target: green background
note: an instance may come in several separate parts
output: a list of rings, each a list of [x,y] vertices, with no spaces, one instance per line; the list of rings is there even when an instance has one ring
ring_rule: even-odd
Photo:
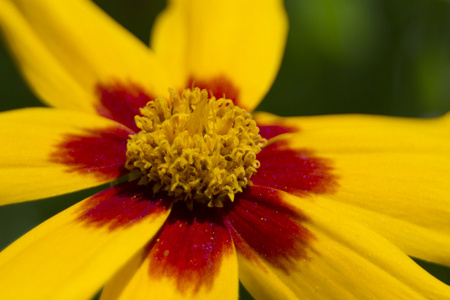
[[[306,115],[348,113],[361,113],[419,117],[428,117],[441,115],[450,109],[450,7],[449,1],[429,0],[287,0],[286,5],[290,20],[290,31],[284,59],[278,76],[270,92],[258,109],[282,115]],[[29,203],[0,207],[0,250],[41,222],[74,203],[102,189],[97,188],[68,195]],[[138,0],[97,0],[98,4],[119,22],[147,44],[154,16],[165,6],[164,1]],[[43,105],[31,93],[20,77],[5,49],[4,45],[0,45],[0,110]],[[422,262],[418,262],[430,272],[450,285],[450,269]],[[242,298],[250,297],[243,291]]]

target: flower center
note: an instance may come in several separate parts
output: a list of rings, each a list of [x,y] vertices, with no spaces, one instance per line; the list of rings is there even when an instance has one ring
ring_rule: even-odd
[[[181,95],[173,90],[170,91],[170,102],[163,98],[158,98],[147,103],[145,107],[140,109],[142,116],[135,116],[136,125],[141,131],[128,139],[126,168],[132,171],[131,180],[139,179],[138,184],[144,185],[151,184],[154,192],[164,191],[178,200],[185,200],[192,210],[194,200],[212,207],[222,207],[225,200],[233,201],[235,193],[240,192],[250,183],[249,178],[258,170],[259,162],[256,158],[266,140],[259,135],[259,129],[249,113],[233,104],[231,100],[223,98],[208,97],[208,91],[195,88],[182,90]]]

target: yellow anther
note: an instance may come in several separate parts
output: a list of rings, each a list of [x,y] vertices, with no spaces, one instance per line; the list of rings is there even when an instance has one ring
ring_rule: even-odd
[[[259,163],[256,156],[266,142],[259,134],[259,129],[249,113],[233,104],[230,99],[210,97],[207,91],[195,88],[183,90],[181,95],[174,91],[170,91],[170,102],[161,97],[149,102],[141,111],[142,116],[136,116],[135,120],[140,132],[131,136],[128,141],[126,166],[132,173],[131,180],[139,179],[138,184],[151,185],[154,192],[164,191],[178,200],[185,200],[188,206],[192,207],[194,201],[200,202],[212,207],[222,207],[225,200],[233,201],[235,193],[240,192],[250,183],[249,179],[257,170]]]

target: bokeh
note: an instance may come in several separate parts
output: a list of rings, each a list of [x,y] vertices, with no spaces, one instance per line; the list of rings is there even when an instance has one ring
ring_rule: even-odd
[[[289,38],[282,66],[273,87],[258,109],[286,116],[346,113],[359,113],[417,117],[431,117],[445,114],[450,108],[450,1],[441,0],[286,0],[286,6],[290,20]],[[0,207],[0,250],[36,225],[79,200],[88,196],[102,188],[97,188],[64,196],[28,203]],[[96,0],[98,4],[119,22],[146,43],[148,43],[150,29],[155,16],[165,5],[164,1],[148,0]],[[42,106],[23,82],[4,46],[0,44],[0,111],[33,106]],[[450,269],[418,261],[423,267],[450,285]],[[241,299],[250,298],[244,291]]]

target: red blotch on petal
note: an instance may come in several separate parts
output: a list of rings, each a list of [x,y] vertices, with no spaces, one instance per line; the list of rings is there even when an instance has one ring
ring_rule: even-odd
[[[188,210],[184,202],[177,202],[173,207],[168,220],[150,246],[150,276],[153,280],[164,277],[173,279],[177,287],[183,293],[190,291],[195,294],[202,287],[211,288],[221,265],[223,256],[232,254],[232,241],[227,229],[223,224],[223,218],[221,209],[204,207],[201,205],[195,206],[192,212]]]
[[[146,93],[143,89],[133,84],[116,84],[114,85],[99,85],[97,89],[100,99],[100,104],[97,108],[98,113],[103,116],[118,122],[137,132],[139,131],[135,123],[135,116],[140,114],[139,108],[144,107],[147,103],[155,98]]]
[[[298,129],[291,127],[279,125],[266,125],[268,126],[262,125],[258,125],[258,126],[260,130],[259,134],[264,138],[266,139],[270,139],[276,136],[287,133],[291,133],[298,132]]]
[[[312,151],[305,149],[291,149],[286,146],[287,143],[279,141],[269,145],[261,150],[257,157],[261,165],[256,174],[251,177],[251,181],[256,185],[260,185],[285,191],[298,196],[303,196],[308,193],[316,193],[320,194],[327,193],[333,193],[337,187],[337,176],[332,174],[331,161],[315,156]]]
[[[153,215],[166,210],[171,206],[172,199],[168,197],[164,197],[164,194],[153,196],[152,189],[145,186],[139,186],[134,182],[124,182],[103,191],[87,199],[81,208],[79,220],[86,222],[87,225],[108,226],[111,230],[120,227],[125,227],[130,226],[140,221],[148,216]]]
[[[200,80],[196,78],[192,77],[188,80],[187,88],[191,88],[192,86],[197,87],[201,89],[205,89],[209,92],[212,92],[214,96],[218,99],[224,97],[228,99],[232,100],[235,105],[242,107],[239,102],[239,91],[233,84],[229,79],[222,75],[208,80]]]
[[[306,249],[313,236],[301,223],[305,221],[306,217],[297,210],[283,202],[278,192],[274,190],[262,187],[254,186],[250,186],[242,193],[236,195],[235,202],[226,216],[226,223],[229,230],[232,235],[233,241],[237,251],[244,255],[248,260],[258,262],[257,254],[272,265],[287,272],[293,268],[293,261],[297,261],[300,259],[307,259]]]
[[[103,129],[86,129],[86,135],[69,134],[63,138],[65,139],[54,147],[58,149],[49,156],[49,161],[67,165],[67,172],[77,172],[81,174],[92,174],[101,178],[114,180],[128,173],[124,166],[126,160],[127,140],[129,135],[133,133],[125,128],[113,127]]]

